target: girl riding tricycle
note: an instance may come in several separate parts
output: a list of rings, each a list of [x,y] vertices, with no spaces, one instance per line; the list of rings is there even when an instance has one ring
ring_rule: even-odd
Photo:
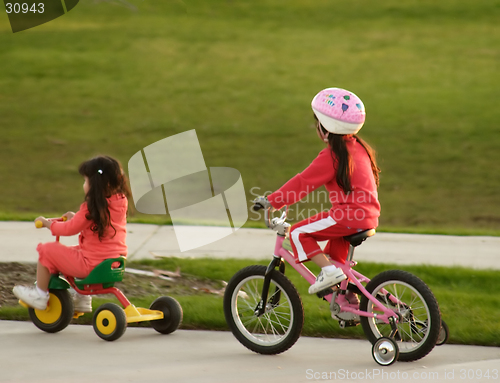
[[[92,311],[91,295],[111,293],[115,295],[124,308],[112,303],[106,303],[97,309],[93,317],[94,330],[104,340],[115,340],[121,336],[130,322],[149,321],[156,330],[163,333],[169,333],[177,329],[182,319],[182,310],[177,301],[169,297],[158,298],[149,309],[137,308],[131,304],[123,293],[113,285],[122,280],[127,252],[126,237],[126,221],[129,192],[127,179],[119,162],[108,156],[99,156],[82,163],[78,169],[84,180],[83,189],[86,197],[77,213],[68,212],[58,219],[47,219],[39,216],[35,221],[37,228],[45,227],[50,229],[52,234],[57,237],[57,241],[37,245],[39,256],[35,286],[14,286],[13,293],[29,310],[30,316],[36,326],[47,332],[56,332],[65,328],[73,318]],[[79,233],[79,244],[75,246],[65,246],[59,242],[59,236],[71,236]]]

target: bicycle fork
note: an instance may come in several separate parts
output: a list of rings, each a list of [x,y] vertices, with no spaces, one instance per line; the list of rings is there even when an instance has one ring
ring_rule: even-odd
[[[269,295],[269,289],[271,281],[271,275],[273,271],[278,267],[280,272],[283,274],[285,273],[285,263],[281,257],[277,256],[273,256],[273,258],[266,270],[263,283],[261,299],[254,311],[255,315],[258,317],[262,316],[266,311],[267,302]],[[276,286],[274,294],[272,294],[269,304],[273,306],[278,305],[280,300],[281,294],[280,290],[278,286]]]

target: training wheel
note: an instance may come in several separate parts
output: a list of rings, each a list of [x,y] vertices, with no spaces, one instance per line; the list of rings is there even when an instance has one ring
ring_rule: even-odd
[[[394,340],[386,337],[382,337],[377,340],[373,345],[372,350],[372,355],[374,359],[379,365],[386,366],[393,364],[398,359],[399,355],[399,350],[398,346]]]
[[[446,343],[449,337],[449,329],[447,325],[444,320],[441,320],[441,326],[437,342],[436,343],[437,347]]]

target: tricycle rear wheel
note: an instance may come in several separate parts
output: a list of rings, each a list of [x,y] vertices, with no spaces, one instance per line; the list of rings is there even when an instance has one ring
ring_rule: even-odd
[[[114,303],[105,303],[96,310],[93,317],[93,328],[97,335],[102,339],[108,341],[113,341],[121,337],[125,331],[127,326],[127,322],[125,312],[121,307]]]
[[[164,316],[162,319],[154,320],[150,321],[151,326],[158,332],[164,334],[168,334],[174,332],[180,325],[182,321],[183,317],[183,313],[182,308],[178,301],[171,297],[163,296],[158,298],[151,304],[150,309],[153,310],[157,310],[163,312]]]

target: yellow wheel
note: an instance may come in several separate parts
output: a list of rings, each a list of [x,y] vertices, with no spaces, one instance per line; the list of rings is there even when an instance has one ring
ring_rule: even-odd
[[[108,341],[113,341],[121,337],[125,331],[127,326],[126,316],[122,308],[116,304],[112,303],[106,303],[98,308],[95,312],[93,318],[93,328],[97,335],[101,338]]]
[[[46,310],[40,310],[32,308],[29,308],[29,315],[33,323],[40,329],[46,332],[53,333],[60,331],[67,327],[73,317],[73,302],[69,293],[67,290],[57,290],[51,289],[49,291],[50,295],[48,304]]]

